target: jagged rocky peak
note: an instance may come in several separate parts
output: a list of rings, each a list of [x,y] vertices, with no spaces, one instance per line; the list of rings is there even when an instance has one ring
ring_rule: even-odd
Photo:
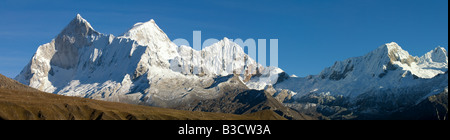
[[[410,65],[411,65],[412,62],[416,62],[417,60],[417,58],[412,56],[406,51],[401,48],[397,43],[393,42],[389,43],[387,43],[384,45],[375,50],[376,51],[370,52],[376,54],[376,56],[379,56],[379,58],[388,58],[388,59],[391,64],[397,61]],[[384,62],[387,60],[381,60],[380,61]]]
[[[433,50],[427,53],[423,56],[422,55],[421,60],[431,63],[432,62],[440,63],[444,63],[448,64],[448,53],[446,49],[442,47],[438,47]]]
[[[84,37],[92,35],[97,35],[101,34],[94,30],[90,23],[86,20],[79,14],[77,14],[75,18],[71,21],[59,35],[59,36],[63,36],[80,37]]]

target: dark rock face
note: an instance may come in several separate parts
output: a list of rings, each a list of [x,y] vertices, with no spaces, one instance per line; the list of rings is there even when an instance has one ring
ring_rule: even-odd
[[[354,67],[355,66],[351,65],[353,66],[347,65],[344,70],[345,71],[341,72],[333,71],[334,72],[330,75],[329,79],[332,80],[337,80],[335,81],[343,79],[347,76],[347,73],[353,71]]]

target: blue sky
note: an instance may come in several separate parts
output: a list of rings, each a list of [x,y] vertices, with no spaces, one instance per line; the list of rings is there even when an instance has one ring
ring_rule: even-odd
[[[318,74],[326,67],[333,65],[335,61],[340,61],[350,57],[361,56],[386,43],[397,42],[412,55],[419,56],[439,46],[448,48],[448,0],[229,0],[225,1],[209,0],[106,0],[1,0],[0,5],[0,73],[10,77],[15,77],[29,61],[38,46],[49,42],[79,13],[90,22],[94,29],[102,33],[120,35],[136,23],[155,19],[156,23],[162,28],[171,39],[182,38],[192,41],[192,31],[197,30],[202,31],[202,39],[212,38],[221,39],[225,37],[233,39],[239,38],[246,39],[279,39],[279,67],[291,74],[302,76]]]

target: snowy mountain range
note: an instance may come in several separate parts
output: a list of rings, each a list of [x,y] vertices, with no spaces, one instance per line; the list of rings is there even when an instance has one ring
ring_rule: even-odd
[[[333,114],[340,118],[346,115],[354,115],[356,111],[361,118],[364,114],[367,119],[371,119],[376,115],[384,115],[384,117],[395,112],[402,111],[409,107],[414,106],[425,100],[429,97],[441,93],[448,94],[448,52],[443,47],[438,47],[431,51],[420,57],[411,56],[408,52],[403,49],[398,44],[394,43],[388,43],[363,56],[359,57],[350,58],[346,60],[337,62],[331,67],[324,69],[319,75],[309,76],[301,78],[295,77],[291,77],[281,82],[274,85],[275,89],[279,92],[287,91],[296,94],[291,98],[283,102],[291,102],[288,106],[298,106],[300,104],[318,107],[327,110],[328,114]],[[343,116],[342,110],[346,111]]]
[[[442,93],[448,94],[448,52],[443,48],[439,47],[421,57],[414,57],[395,43],[389,43],[382,46],[364,56],[352,58],[336,63],[331,67],[325,69],[319,75],[303,77],[290,76],[279,68],[262,66],[248,56],[240,46],[226,38],[212,45],[201,50],[195,50],[187,46],[176,46],[153,20],[143,23],[137,23],[121,36],[107,35],[98,32],[84,19],[78,14],[56,38],[49,43],[39,46],[35,54],[15,80],[42,91],[63,95],[154,106],[190,110],[196,110],[243,114],[265,109],[270,109],[287,118],[294,119],[305,118],[306,114],[313,114],[322,113],[326,118],[335,119],[343,119],[374,114],[393,114],[397,112],[416,105],[430,97]]]

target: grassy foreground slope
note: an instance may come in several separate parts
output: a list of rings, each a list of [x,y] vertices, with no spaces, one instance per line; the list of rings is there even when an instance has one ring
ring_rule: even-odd
[[[187,111],[161,108],[128,104],[102,101],[76,97],[70,97],[64,96],[41,92],[21,84],[0,74],[0,120],[270,120],[285,119],[273,111],[265,110],[250,114],[244,115],[240,115],[220,113],[216,113],[193,111]]]

